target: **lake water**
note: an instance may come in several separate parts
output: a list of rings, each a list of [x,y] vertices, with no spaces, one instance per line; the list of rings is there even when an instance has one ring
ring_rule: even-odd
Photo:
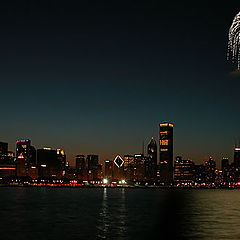
[[[106,239],[216,239],[240,239],[240,190],[222,190],[218,189],[206,190],[177,190],[110,188],[40,188],[2,187],[0,190],[0,233],[1,239]]]

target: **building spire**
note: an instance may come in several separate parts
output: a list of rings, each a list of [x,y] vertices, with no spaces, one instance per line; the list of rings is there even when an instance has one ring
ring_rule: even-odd
[[[142,153],[144,157],[144,141],[143,139],[142,146]]]

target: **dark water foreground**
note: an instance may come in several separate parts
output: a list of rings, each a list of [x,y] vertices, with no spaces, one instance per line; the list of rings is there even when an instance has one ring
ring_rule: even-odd
[[[73,188],[14,188],[4,187],[0,189],[0,235],[1,239],[114,239],[169,239],[173,237],[175,239],[240,239],[240,190],[222,190],[218,189],[200,190],[173,190],[155,189],[99,188],[95,189]]]

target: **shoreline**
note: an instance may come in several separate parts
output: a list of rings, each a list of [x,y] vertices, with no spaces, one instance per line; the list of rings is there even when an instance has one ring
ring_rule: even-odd
[[[68,184],[61,185],[53,184],[6,184],[0,184],[0,189],[1,187],[30,188],[78,188],[87,189],[106,188],[118,188],[137,189],[156,189],[175,190],[187,190],[185,189],[191,190],[195,190],[220,189],[235,190],[240,189],[240,187],[233,186],[227,187],[222,186],[216,187],[205,187],[201,186],[197,187],[186,187],[166,186],[139,186],[127,185],[123,186],[119,185],[114,186],[102,185],[95,186],[93,185],[88,185]]]

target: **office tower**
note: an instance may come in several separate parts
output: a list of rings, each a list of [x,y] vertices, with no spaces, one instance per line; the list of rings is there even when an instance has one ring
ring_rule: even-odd
[[[93,154],[91,155],[87,155],[87,176],[88,180],[96,180],[98,177],[98,171],[99,159],[98,155],[93,155]]]
[[[9,151],[8,150],[8,143],[0,142],[0,163],[11,164],[13,164],[15,159],[15,156],[13,152]]]
[[[17,177],[26,177],[28,175],[27,172],[28,169],[27,164],[25,158],[21,152],[16,159],[16,173]]]
[[[16,175],[16,164],[14,163],[11,164],[11,163],[6,164],[0,163],[0,175],[1,179],[3,177],[15,177]]]
[[[0,163],[7,163],[8,159],[8,143],[0,142]]]
[[[214,161],[212,157],[210,157],[208,161],[205,161],[204,165],[205,169],[206,183],[213,183],[215,182],[216,174],[216,162]]]
[[[98,164],[97,167],[97,180],[99,180],[103,179],[103,165],[102,164]]]
[[[206,182],[206,175],[205,166],[202,164],[198,165],[195,165],[194,168],[194,181],[199,184],[202,184]]]
[[[75,158],[76,167],[76,171],[78,179],[82,180],[86,180],[87,178],[87,173],[86,162],[85,155],[77,155]]]
[[[113,166],[113,179],[117,180],[121,180],[125,178],[124,171],[124,162],[123,158],[119,155],[118,155],[114,158],[113,163],[114,163]]]
[[[125,155],[123,156],[124,166],[124,178],[129,181],[135,180],[134,179],[134,155]]]
[[[37,163],[39,174],[40,177],[45,178],[53,177],[60,178],[63,176],[62,167],[62,158],[58,156],[60,153],[59,154],[57,150],[54,150],[50,148],[45,148],[41,149],[37,149]]]
[[[14,161],[14,154],[8,151],[8,143],[0,142],[0,177],[14,177],[16,174],[16,165]]]
[[[229,182],[230,171],[230,167],[229,160],[228,158],[223,158],[221,162],[221,166],[222,174],[223,182],[225,185],[228,181]]]
[[[234,150],[234,164],[236,168],[240,168],[240,147],[235,147]]]
[[[239,182],[240,180],[240,147],[235,147],[234,150],[234,159],[233,163],[234,171],[234,182]]]
[[[147,153],[148,154],[145,163],[145,167],[146,179],[149,180],[154,180],[156,179],[157,169],[157,146],[156,142],[152,136],[150,143],[148,144]]]
[[[142,154],[135,154],[134,157],[134,181],[141,181],[145,180],[145,167],[146,157]]]
[[[221,169],[222,171],[227,168],[229,167],[229,159],[227,158],[223,158],[221,162]]]
[[[168,122],[163,122],[165,123],[160,123],[159,128],[159,177],[159,181],[163,183],[171,183],[173,180],[173,124]]]
[[[6,156],[8,153],[8,143],[2,142],[0,142],[0,156]]]
[[[16,143],[16,160],[17,172],[17,176],[21,177],[28,176],[28,171],[31,167],[36,166],[36,151],[34,147],[32,146],[31,145],[31,141],[28,139],[24,139],[22,140],[17,140]]]
[[[194,172],[194,163],[191,159],[183,160],[181,156],[177,156],[175,161],[174,168],[174,181],[176,182],[185,183],[189,183],[193,182]]]
[[[36,151],[34,147],[32,146],[31,145],[31,140],[27,139],[26,140],[22,139],[24,140],[17,140],[16,145],[16,159],[17,157],[17,160],[20,155],[24,157],[26,164],[27,167],[34,166],[36,166]]]
[[[113,177],[113,161],[109,160],[105,160],[105,166],[104,177],[107,179],[112,179]]]
[[[62,170],[65,168],[66,164],[66,155],[63,149],[58,148],[57,150],[56,148],[57,154],[57,158],[60,163],[61,161],[62,168],[61,166]]]

